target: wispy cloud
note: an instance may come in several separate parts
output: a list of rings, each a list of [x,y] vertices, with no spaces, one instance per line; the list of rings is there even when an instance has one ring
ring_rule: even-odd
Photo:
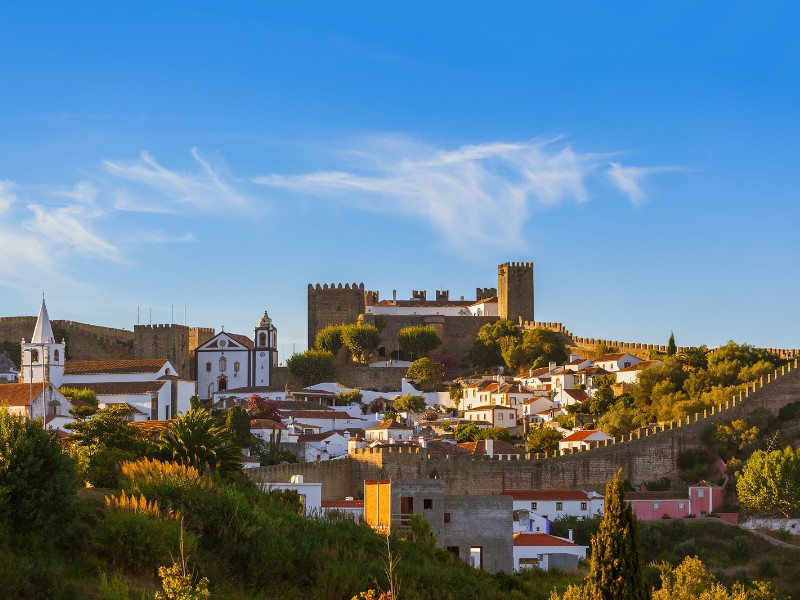
[[[114,177],[128,181],[144,193],[136,194],[126,190],[118,191],[115,207],[121,210],[144,212],[166,212],[188,207],[210,212],[232,208],[245,208],[249,203],[248,198],[234,182],[225,168],[216,166],[201,156],[197,148],[191,148],[191,154],[197,167],[194,171],[184,172],[169,169],[159,164],[153,156],[147,152],[142,152],[138,161],[118,161],[107,160],[102,163],[106,172]],[[175,203],[175,207],[167,206],[155,211],[152,202],[140,203],[135,197],[151,195],[154,190],[162,201],[170,201]]]
[[[367,141],[364,146],[345,154],[356,164],[345,170],[321,171],[297,175],[273,174],[255,178],[254,183],[297,193],[336,198],[367,210],[412,214],[428,221],[456,246],[491,243],[511,247],[520,245],[531,213],[538,208],[557,206],[565,202],[586,202],[592,198],[592,186],[603,179],[613,154],[579,152],[560,138],[542,139],[515,143],[501,142],[462,146],[450,151],[429,146],[404,137],[384,136]],[[637,182],[646,174],[660,169],[631,169],[612,162],[613,183],[626,194],[635,205],[642,202],[645,193]],[[486,225],[503,216],[503,234],[499,240],[495,228]]]
[[[616,162],[611,162],[607,170],[607,174],[613,184],[621,191],[626,194],[631,202],[635,206],[640,206],[646,199],[646,195],[642,185],[647,176],[658,173],[687,171],[680,167],[641,167],[625,166]]]

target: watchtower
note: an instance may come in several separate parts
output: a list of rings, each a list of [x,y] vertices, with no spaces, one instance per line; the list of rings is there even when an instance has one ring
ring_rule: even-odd
[[[517,323],[520,318],[526,321],[534,321],[534,299],[533,262],[507,262],[498,266],[498,314],[501,319],[509,319]]]
[[[330,325],[352,324],[357,322],[359,316],[365,312],[365,288],[363,283],[340,284],[322,284],[308,285],[308,347],[313,348],[318,331]]]

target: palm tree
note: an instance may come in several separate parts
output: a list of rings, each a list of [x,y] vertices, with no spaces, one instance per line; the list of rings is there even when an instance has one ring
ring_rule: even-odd
[[[206,409],[194,408],[169,424],[162,433],[159,442],[160,452],[165,459],[202,469],[216,470],[223,474],[238,471],[242,468],[240,451],[233,441],[229,430],[220,426]]]
[[[687,370],[702,369],[707,369],[709,352],[708,348],[704,345],[697,347],[691,347],[683,349],[677,356],[679,360]]]

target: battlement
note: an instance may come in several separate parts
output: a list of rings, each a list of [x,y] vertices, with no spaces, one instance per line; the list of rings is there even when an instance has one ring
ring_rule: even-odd
[[[497,288],[476,288],[476,301],[492,298],[497,296]]]
[[[516,268],[533,269],[535,263],[531,262],[507,262],[500,265],[499,264],[499,268]]]
[[[317,283],[316,285],[308,284],[308,289],[309,291],[340,290],[353,290],[364,291],[365,289],[364,283],[356,284],[355,282],[351,284],[349,283],[342,284],[342,283],[321,284]]]
[[[427,297],[427,291],[425,290],[412,290],[412,294],[411,299],[414,300],[418,300],[425,301]]]

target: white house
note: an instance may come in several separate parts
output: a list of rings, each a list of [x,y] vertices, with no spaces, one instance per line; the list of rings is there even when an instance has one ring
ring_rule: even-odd
[[[354,417],[346,412],[338,410],[297,410],[293,409],[285,410],[278,405],[279,410],[283,418],[286,425],[291,428],[295,422],[301,423],[307,426],[318,427],[320,432],[349,429],[364,429],[369,422],[365,419]]]
[[[292,490],[298,493],[306,515],[317,515],[321,513],[322,499],[322,483],[305,483],[303,475],[292,475],[289,483],[263,483],[259,484],[263,491],[267,492],[275,490]]]
[[[589,399],[589,395],[585,390],[579,389],[568,389],[560,388],[556,393],[554,397],[554,401],[558,406],[565,407],[582,403]]]
[[[357,522],[364,521],[364,501],[355,499],[350,496],[342,500],[322,500],[322,514],[329,515],[335,513],[346,515],[351,517]]]
[[[139,360],[98,360],[68,361],[64,368],[63,385],[78,389],[92,389],[98,397],[98,401],[107,404],[130,404],[145,413],[149,419],[169,419],[190,409],[190,398],[197,393],[195,381],[179,379],[174,368],[167,359],[141,359]]]
[[[271,386],[272,374],[278,363],[277,342],[277,331],[266,311],[254,328],[254,341],[246,336],[222,331],[198,347],[196,353],[199,397],[204,400],[211,398],[216,392],[255,386]]]
[[[0,353],[0,384],[7,383],[13,383],[17,381],[19,376],[19,372],[14,363],[6,353]]]
[[[69,414],[72,405],[51,382],[40,382],[38,383],[12,383],[0,385],[0,407],[6,408],[10,413],[24,415],[32,419],[39,418],[49,424],[53,417],[65,417],[67,423],[75,420]],[[51,428],[56,429],[55,423]]]
[[[525,568],[538,568],[545,570],[556,567],[565,570],[576,570],[581,559],[586,560],[587,546],[580,546],[567,539],[553,536],[543,533],[514,533],[513,540],[514,571],[518,571]]]
[[[348,454],[348,443],[350,436],[340,431],[329,431],[327,432],[308,434],[302,434],[297,436],[297,443],[302,445],[302,451],[306,462],[312,462],[316,460],[326,460]]]
[[[516,426],[517,416],[517,410],[514,408],[496,405],[486,405],[475,407],[464,411],[464,418],[470,421],[484,421],[489,423],[493,426],[497,426],[509,428]]]
[[[633,384],[638,382],[639,374],[646,369],[663,364],[661,360],[650,360],[646,361],[641,361],[624,368],[616,372],[616,383],[622,383]]]
[[[393,419],[385,419],[376,425],[365,430],[365,437],[367,441],[406,442],[413,439],[414,429],[404,425]]]
[[[559,450],[563,452],[572,449],[577,449],[581,448],[585,450],[598,443],[602,444],[607,440],[612,440],[612,437],[599,430],[581,430],[575,431],[571,434],[563,438],[559,443]]]
[[[525,402],[537,395],[537,392],[529,389],[518,383],[511,383],[503,382],[490,395],[490,404],[506,406],[513,408],[517,411],[517,418],[523,417],[523,406]]]
[[[554,407],[555,403],[548,398],[550,397],[534,397],[523,403],[522,408],[522,417],[532,417],[543,411],[548,410]]]
[[[501,494],[512,496],[514,510],[527,510],[548,520],[554,520],[564,517],[592,518],[596,515],[602,515],[604,508],[604,497],[596,492],[577,489],[539,489],[535,490],[504,490]]]
[[[594,360],[594,365],[610,372],[616,372],[640,362],[643,360],[628,353],[608,353]]]

